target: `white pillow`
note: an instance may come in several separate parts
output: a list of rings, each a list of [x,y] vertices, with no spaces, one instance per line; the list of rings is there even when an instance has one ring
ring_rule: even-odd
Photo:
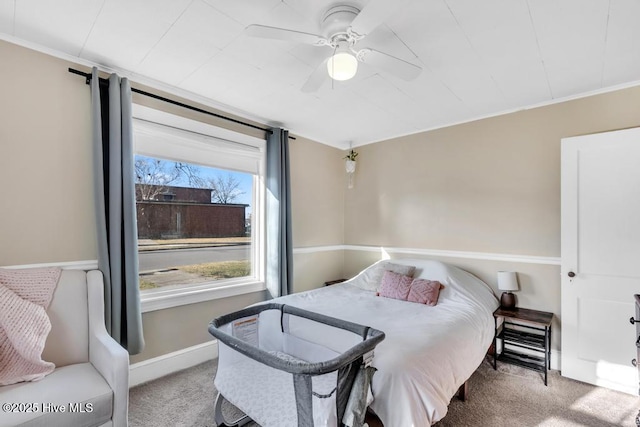
[[[389,271],[404,275],[412,276],[415,271],[415,266],[398,264],[393,263],[388,260],[381,260],[368,267],[348,282],[351,284],[362,289],[376,292],[380,286],[384,272]]]

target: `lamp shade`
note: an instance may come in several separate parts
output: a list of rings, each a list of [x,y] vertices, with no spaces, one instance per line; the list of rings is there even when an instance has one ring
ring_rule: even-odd
[[[516,272],[506,271],[498,271],[498,289],[505,291],[516,291],[519,289],[518,284]]]
[[[338,52],[328,60],[327,65],[328,74],[332,79],[342,81],[348,80],[355,76],[358,66],[358,61],[352,54],[342,51],[343,52]]]

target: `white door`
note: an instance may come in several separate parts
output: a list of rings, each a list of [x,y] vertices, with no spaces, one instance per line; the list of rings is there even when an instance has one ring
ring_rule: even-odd
[[[635,315],[633,294],[640,293],[640,128],[562,139],[562,234],[562,274],[561,311],[562,331],[561,372],[563,376],[638,395],[638,372],[631,362],[636,357],[635,328],[628,320]]]

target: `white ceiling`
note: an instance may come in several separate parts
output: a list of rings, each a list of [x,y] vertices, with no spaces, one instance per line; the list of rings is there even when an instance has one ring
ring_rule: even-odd
[[[406,82],[362,63],[354,80],[332,84],[329,78],[316,93],[302,93],[299,88],[331,49],[249,37],[242,32],[248,24],[263,24],[319,34],[322,15],[331,5],[348,4],[363,9],[370,0],[127,0],[0,0],[0,31],[9,40],[19,40],[58,52],[62,55],[122,72],[136,81],[169,85],[199,100],[270,123],[277,123],[298,135],[341,148],[368,143],[621,86],[636,84],[640,79],[640,0],[409,0],[389,14],[385,22],[365,39],[367,45],[423,67],[417,80]]]

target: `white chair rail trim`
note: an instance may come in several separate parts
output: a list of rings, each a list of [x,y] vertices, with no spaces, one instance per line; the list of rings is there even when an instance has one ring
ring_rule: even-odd
[[[98,264],[97,260],[81,260],[83,261],[61,262],[31,264],[20,265],[6,266],[1,267],[3,268],[19,269],[26,268],[41,268],[58,267],[67,270],[85,270],[83,271],[95,270],[98,268]]]
[[[560,265],[561,261],[560,257],[549,257],[526,255],[477,252],[460,251],[418,248],[382,247],[362,245],[332,245],[328,246],[322,246],[295,248],[293,250],[293,254],[304,254],[320,252],[344,250],[372,252],[385,252],[390,253],[457,258],[510,262],[549,265]]]

